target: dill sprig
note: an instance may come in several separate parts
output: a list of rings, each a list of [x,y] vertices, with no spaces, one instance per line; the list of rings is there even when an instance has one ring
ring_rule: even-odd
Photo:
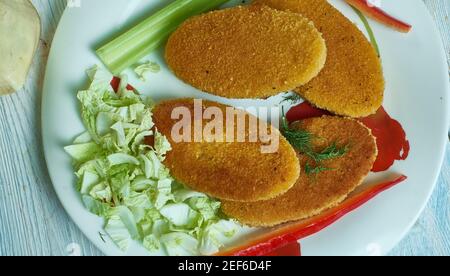
[[[335,169],[325,167],[321,165],[313,167],[308,163],[306,163],[305,166],[305,173],[308,175],[317,175],[321,173],[322,172],[334,170]]]
[[[283,110],[282,127],[282,132],[285,137],[288,141],[293,147],[313,160],[318,166],[312,167],[308,162],[305,167],[305,172],[309,175],[314,174],[318,174],[325,171],[333,170],[333,169],[322,166],[323,161],[329,160],[341,157],[347,153],[349,149],[348,145],[344,147],[338,147],[336,141],[329,146],[319,152],[314,151],[312,143],[313,139],[317,139],[317,137],[311,133],[303,129],[292,129],[289,124],[285,116]]]
[[[329,146],[319,153],[315,153],[313,159],[317,162],[333,159],[341,157],[347,153],[348,151],[348,145],[344,147],[341,148],[337,146],[336,142],[333,143],[333,144]]]
[[[105,236],[107,235],[101,232],[98,232],[100,239],[105,243],[106,243]]]
[[[293,147],[305,154],[311,157],[314,156],[314,152],[312,149],[312,144],[311,142],[314,137],[312,133],[302,129],[294,129],[290,128],[289,124],[285,116],[283,116],[282,121],[282,132],[285,137]]]
[[[295,93],[289,93],[289,94],[283,97],[283,101],[281,103],[287,102],[293,104],[295,104],[304,100],[302,98],[299,94]]]

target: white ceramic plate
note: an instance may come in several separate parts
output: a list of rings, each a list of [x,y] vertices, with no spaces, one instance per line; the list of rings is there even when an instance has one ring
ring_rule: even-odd
[[[383,194],[320,233],[302,241],[303,253],[307,255],[358,255],[385,254],[391,250],[409,230],[420,214],[433,190],[442,163],[449,121],[449,86],[445,56],[438,34],[431,18],[421,0],[399,0],[395,1],[383,1],[383,8],[413,25],[413,31],[409,34],[401,34],[372,21],[372,25],[380,45],[387,84],[385,106],[389,113],[403,124],[411,144],[410,157],[405,161],[396,163],[390,171],[406,174],[409,178],[407,182]],[[75,180],[70,158],[65,154],[63,147],[71,143],[72,139],[83,131],[76,95],[77,91],[86,85],[85,69],[100,63],[93,50],[107,39],[168,3],[168,0],[80,0],[80,6],[68,8],[62,18],[55,36],[48,63],[45,81],[42,113],[44,147],[48,167],[56,192],[67,212],[88,238],[107,255],[123,255],[110,240],[103,242],[98,233],[102,231],[102,220],[89,213],[83,206],[78,193],[74,188]],[[164,67],[161,73],[155,75],[145,84],[132,79],[132,83],[141,91],[157,100],[175,97],[202,97],[238,106],[249,105],[269,105],[279,103],[279,98],[262,101],[239,101],[225,100],[202,93],[183,83],[173,76],[165,66],[160,50],[150,55],[149,59],[159,62]],[[332,3],[361,28],[362,24],[353,11],[341,0],[333,0]],[[139,245],[134,245],[127,254],[134,255],[147,254]]]

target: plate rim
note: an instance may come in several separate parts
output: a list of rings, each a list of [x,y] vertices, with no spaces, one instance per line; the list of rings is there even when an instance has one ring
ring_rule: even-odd
[[[91,242],[105,255],[111,255],[102,243],[89,235],[85,228],[80,226],[73,214],[70,211],[69,204],[62,199],[62,195],[59,190],[56,179],[50,169],[50,164],[48,158],[48,153],[50,145],[47,144],[47,139],[48,129],[46,117],[46,110],[48,94],[48,79],[50,64],[53,59],[54,51],[53,42],[62,31],[61,23],[68,15],[68,7],[66,6],[54,34],[46,66],[42,91],[41,108],[41,136],[47,170],[51,180],[53,188],[59,201],[63,207],[66,213],[87,239]],[[432,173],[434,177],[425,200],[421,203],[420,210],[410,221],[409,226],[405,227],[402,233],[390,247],[386,251],[387,254],[404,239],[414,225],[418,220],[429,202],[432,195],[435,190],[437,183],[445,158],[445,149],[447,145],[447,132],[444,132],[439,147],[440,157],[435,159],[438,160],[440,165],[434,168]],[[439,46],[439,56],[444,62],[440,63],[442,75],[447,77],[447,59],[442,40],[435,21],[432,17],[430,12],[423,1],[418,0],[415,2],[420,2],[421,8],[425,10],[428,17],[424,19],[432,22],[433,27],[430,31],[430,37],[437,41]],[[444,99],[445,110],[447,114],[442,123],[448,128],[450,125],[450,116],[449,97]],[[443,93],[450,94],[450,79],[444,86],[445,90]]]
[[[387,254],[393,250],[409,233],[422,215],[425,209],[430,201],[431,197],[436,189],[437,183],[445,161],[446,149],[448,141],[448,130],[444,134],[442,139],[442,143],[440,143],[440,149],[439,164],[441,165],[434,169],[435,171],[434,173],[433,184],[430,188],[425,201],[423,201],[420,210],[416,215],[411,221],[409,226],[405,228],[403,232],[392,246],[387,250]],[[426,11],[427,20],[432,22],[433,28],[430,30],[434,39],[438,41],[440,58],[445,61],[441,64],[442,66],[442,73],[448,77],[448,81],[444,93],[450,94],[450,75],[448,75],[445,65],[449,66],[442,39],[438,28],[436,22],[432,16],[428,8],[423,1],[419,0],[422,9]],[[449,106],[450,102],[447,97],[445,107],[447,114],[442,123],[447,126],[447,130],[450,126],[450,108]]]

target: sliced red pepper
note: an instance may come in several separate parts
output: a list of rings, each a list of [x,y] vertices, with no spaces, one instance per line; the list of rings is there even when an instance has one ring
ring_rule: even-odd
[[[405,132],[401,124],[390,116],[382,106],[374,115],[359,119],[362,123],[372,130],[372,133],[376,138],[378,150],[378,156],[372,169],[373,172],[380,172],[388,170],[393,165],[396,160],[406,160],[409,155],[410,145]],[[307,102],[306,102],[291,108],[286,115],[287,118],[290,123],[297,121],[329,114],[328,112],[314,107]]]
[[[339,206],[331,209],[313,218],[285,225],[276,229],[272,232],[263,235],[251,241],[245,245],[233,248],[216,255],[226,256],[301,256],[301,247],[298,240],[319,232],[339,219],[362,205],[380,193],[406,180],[407,176],[401,176],[392,181],[372,186],[360,193],[348,199]],[[330,115],[329,112],[316,108],[305,102],[289,110],[287,114],[287,118],[289,122],[325,115]],[[116,93],[120,84],[120,78],[114,76],[110,84]],[[131,91],[136,89],[132,86],[127,84],[127,89]]]
[[[310,118],[319,117],[323,116],[324,115],[331,115],[331,113],[327,111],[313,107],[310,103],[306,102],[304,102],[292,108],[286,113],[286,118],[289,122],[293,122]]]
[[[366,0],[346,0],[347,3],[359,10],[367,16],[381,23],[397,30],[401,32],[408,33],[412,29],[411,25],[393,17],[378,7],[371,4]]]
[[[118,77],[113,77],[113,78],[110,83],[111,86],[116,93],[118,92],[118,90],[120,83],[121,79]],[[134,91],[135,91],[135,88],[133,86],[129,85],[126,86],[127,90]]]
[[[275,250],[265,255],[266,256],[301,256],[301,246],[299,242],[297,240],[296,242],[290,243],[287,245],[281,248]]]
[[[318,232],[335,222],[342,217],[358,208],[382,192],[406,180],[408,178],[402,175],[391,181],[371,186],[351,197],[338,206],[328,210],[319,215],[309,219],[291,223],[275,228],[271,231],[253,238],[245,244],[231,248],[221,252],[216,255],[223,256],[263,256],[275,250],[309,236]]]
[[[396,160],[406,160],[409,155],[410,148],[410,144],[406,137],[406,134],[401,124],[396,120],[390,117],[389,115],[383,107],[381,107],[376,114],[360,119],[362,123],[372,130],[372,133],[376,138],[378,150],[378,156],[372,169],[373,172],[380,172],[388,170],[393,165]]]

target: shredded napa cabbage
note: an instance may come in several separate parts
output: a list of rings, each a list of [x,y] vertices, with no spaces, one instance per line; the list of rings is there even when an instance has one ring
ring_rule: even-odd
[[[241,227],[238,223],[225,218],[220,211],[220,202],[201,193],[193,191],[174,181],[169,171],[163,164],[166,155],[172,148],[166,137],[154,129],[152,118],[153,100],[139,96],[133,91],[127,90],[127,77],[122,77],[117,93],[113,91],[110,82],[113,76],[106,71],[97,67],[87,71],[92,83],[87,90],[78,92],[78,98],[81,104],[81,116],[87,131],[76,137],[72,145],[65,147],[66,152],[73,158],[77,179],[76,185],[81,194],[82,201],[90,212],[105,219],[104,230],[121,250],[127,251],[132,240],[140,241],[145,248],[150,251],[164,250],[169,255],[204,255],[216,253]],[[154,135],[154,146],[145,145],[144,139]]]
[[[147,79],[147,75],[151,73],[156,73],[160,72],[161,68],[159,64],[155,62],[149,61],[137,66],[134,70],[134,71],[141,81],[146,81]]]

